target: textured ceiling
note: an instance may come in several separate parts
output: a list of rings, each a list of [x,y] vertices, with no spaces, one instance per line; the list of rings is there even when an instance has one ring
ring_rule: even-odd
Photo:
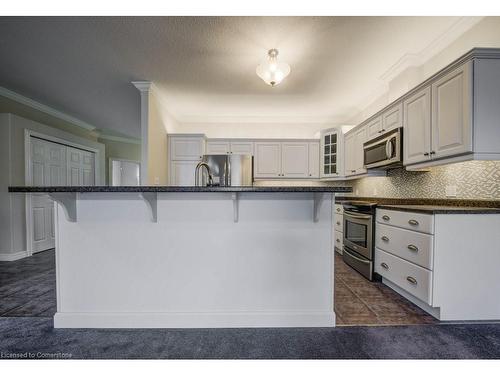
[[[418,54],[443,35],[461,19],[454,17],[153,17],[5,18],[0,18],[0,85],[48,105],[101,128],[106,128],[132,136],[139,136],[139,94],[130,82],[136,80],[151,80],[158,87],[170,112],[181,122],[254,121],[276,119],[307,123],[329,120],[340,123],[346,121],[364,106],[367,97],[380,83],[380,77],[406,54]],[[280,85],[271,89],[255,75],[255,68],[270,48],[278,48],[282,59],[291,65],[291,75]]]

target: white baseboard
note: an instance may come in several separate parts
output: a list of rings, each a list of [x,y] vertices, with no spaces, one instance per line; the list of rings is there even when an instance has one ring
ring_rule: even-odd
[[[404,297],[435,318],[440,320],[440,309],[431,306],[420,300],[404,290],[397,285],[393,283],[385,278],[382,278],[382,283],[386,285]]]
[[[26,251],[18,251],[20,252],[12,253],[0,253],[0,261],[13,261],[21,259],[29,256],[29,253]]]
[[[292,312],[254,313],[129,313],[56,313],[54,317],[54,328],[253,328],[276,327],[335,327],[335,312]]]

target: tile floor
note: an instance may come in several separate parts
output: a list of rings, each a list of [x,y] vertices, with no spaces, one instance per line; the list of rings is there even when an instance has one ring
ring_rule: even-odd
[[[56,311],[55,256],[54,249],[38,253],[30,257],[11,262],[0,262],[0,316],[16,317],[37,316],[41,316],[52,317]]]
[[[438,321],[415,305],[405,299],[391,289],[379,282],[371,282],[367,280],[343,262],[342,257],[336,253],[335,256],[335,309],[337,320],[337,325],[400,325],[423,324],[437,324]]]

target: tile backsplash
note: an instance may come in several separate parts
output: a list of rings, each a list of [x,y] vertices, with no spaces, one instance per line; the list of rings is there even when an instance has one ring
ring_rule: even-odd
[[[470,161],[461,163],[435,167],[426,172],[411,172],[401,168],[388,171],[387,177],[367,177],[352,181],[354,195],[369,197],[404,198],[428,198],[441,199],[448,198],[500,200],[500,161]]]

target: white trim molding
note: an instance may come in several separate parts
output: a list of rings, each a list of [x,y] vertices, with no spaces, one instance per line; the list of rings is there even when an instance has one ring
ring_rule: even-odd
[[[54,316],[54,328],[249,328],[272,327],[335,327],[335,313],[331,311],[299,311],[295,312],[285,311],[273,311],[271,312],[235,312],[227,313],[217,312],[195,313],[185,312],[156,313],[150,312],[103,312],[95,313],[57,312]]]
[[[47,114],[65,121],[75,126],[85,129],[89,131],[93,131],[97,129],[96,127],[86,122],[64,113],[46,105],[24,96],[8,89],[0,86],[0,95],[17,102],[20,103]]]
[[[139,90],[141,99],[141,115],[140,119],[141,137],[141,179],[140,181],[141,185],[148,185],[148,141],[149,119],[149,93],[153,86],[152,82],[148,81],[132,81],[131,83]]]
[[[18,251],[20,252],[10,253],[4,253],[0,252],[0,262],[5,261],[15,261],[29,256],[30,255],[28,251]]]
[[[125,143],[141,145],[141,140],[136,138],[131,138],[119,136],[102,134],[99,134],[97,138],[99,139],[103,139],[113,141]]]

